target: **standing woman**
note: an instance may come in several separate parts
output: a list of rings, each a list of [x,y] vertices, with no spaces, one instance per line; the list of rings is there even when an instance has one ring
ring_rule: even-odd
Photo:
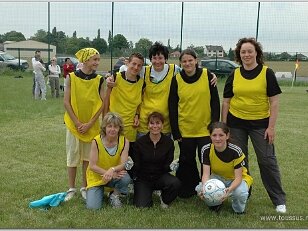
[[[54,57],[51,59],[51,63],[48,67],[49,71],[49,79],[51,90],[51,94],[52,98],[57,97],[55,98],[59,98],[59,94],[60,88],[59,79],[61,72],[60,66],[58,64],[57,66],[57,61],[56,57]]]
[[[286,204],[285,193],[282,188],[279,169],[274,149],[275,127],[278,114],[278,107],[279,101],[278,96],[281,92],[274,73],[271,69],[263,65],[263,57],[262,46],[253,38],[243,38],[238,41],[235,51],[236,60],[242,65],[238,68],[229,77],[225,83],[222,110],[222,121],[227,123],[230,128],[231,134],[238,142],[244,153],[248,154],[248,137],[250,137],[252,143],[256,154],[262,180],[264,186],[272,202],[276,207],[276,211],[282,213],[286,213]]]
[[[196,53],[190,49],[186,49],[181,54],[179,58],[183,70],[174,77],[171,82],[169,98],[169,115],[171,128],[174,139],[178,141],[180,149],[179,167],[175,175],[181,180],[182,185],[179,196],[183,198],[187,198],[196,195],[195,188],[201,180],[196,161],[196,148],[198,148],[198,157],[200,161],[201,149],[205,144],[210,142],[209,132],[207,128],[210,123],[215,121],[219,121],[220,113],[220,104],[218,91],[216,86],[211,85],[212,74],[205,68],[199,68]]]

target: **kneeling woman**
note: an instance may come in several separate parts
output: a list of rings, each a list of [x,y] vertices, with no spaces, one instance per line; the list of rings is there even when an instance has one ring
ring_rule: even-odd
[[[174,157],[174,143],[172,139],[161,133],[164,120],[163,115],[157,112],[153,112],[148,117],[148,127],[149,131],[146,135],[139,138],[136,142],[134,148],[134,156],[133,154],[134,165],[132,169],[134,177],[134,205],[137,207],[150,207],[153,205],[152,196],[154,190],[161,190],[161,207],[166,208],[169,204],[176,199],[181,184],[177,177],[170,174],[170,165]]]
[[[210,179],[219,179],[226,185],[226,192],[222,202],[230,196],[232,200],[232,207],[235,213],[244,213],[249,192],[249,189],[253,181],[252,177],[248,174],[245,161],[245,156],[241,149],[234,144],[229,142],[229,138],[230,134],[229,129],[225,123],[221,122],[216,122],[209,125],[210,136],[212,143],[203,146],[201,159],[203,166],[202,184],[203,184]],[[221,206],[209,208],[215,210],[221,207]]]
[[[89,165],[87,171],[87,190],[86,205],[88,209],[100,209],[103,203],[104,187],[110,187],[115,189],[110,195],[109,198],[112,207],[121,207],[120,195],[126,195],[128,191],[128,186],[131,181],[131,179],[125,169],[124,165],[128,158],[129,142],[122,134],[123,132],[123,123],[121,117],[114,113],[107,113],[102,122],[100,134],[94,138],[92,142]]]

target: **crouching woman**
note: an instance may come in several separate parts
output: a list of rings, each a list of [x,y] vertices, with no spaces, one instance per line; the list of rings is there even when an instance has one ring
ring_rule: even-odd
[[[226,192],[222,200],[222,202],[230,196],[232,200],[232,207],[235,213],[240,214],[244,213],[249,192],[249,189],[253,181],[252,177],[248,173],[245,161],[245,156],[241,149],[236,145],[230,142],[229,141],[230,132],[226,124],[222,122],[215,122],[209,125],[209,128],[211,143],[203,146],[201,154],[201,159],[203,166],[202,184],[203,184],[210,179],[217,179],[222,181],[226,187]],[[218,211],[221,207],[221,205],[210,207],[211,210]],[[202,198],[204,192],[200,194]]]
[[[104,188],[109,187],[114,188],[113,192],[109,194],[109,200],[112,207],[116,208],[123,206],[119,197],[128,194],[128,186],[131,181],[131,179],[124,166],[128,158],[129,142],[122,134],[124,125],[120,116],[114,113],[107,113],[103,119],[100,134],[94,138],[92,142],[89,165],[87,169],[87,190],[86,205],[88,209],[100,209],[103,204]]]

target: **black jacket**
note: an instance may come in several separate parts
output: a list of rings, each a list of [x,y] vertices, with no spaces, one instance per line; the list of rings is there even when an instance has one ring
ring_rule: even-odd
[[[134,162],[134,167],[133,165],[132,171],[135,177],[145,180],[150,181],[156,180],[166,173],[171,171],[169,166],[173,160],[174,156],[174,143],[172,139],[162,134],[160,139],[154,147],[154,144],[149,137],[149,133],[145,134],[147,135],[141,137],[135,142],[134,147],[134,154],[132,158]]]

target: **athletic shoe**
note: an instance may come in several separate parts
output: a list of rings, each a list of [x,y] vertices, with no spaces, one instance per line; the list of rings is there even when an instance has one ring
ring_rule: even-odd
[[[276,212],[281,213],[286,213],[286,205],[277,205],[276,208]]]
[[[153,194],[158,196],[161,197],[161,190],[157,190],[153,191]]]
[[[166,209],[169,207],[168,204],[165,204],[162,199],[161,194],[160,197],[160,204],[161,208]]]
[[[109,200],[112,207],[114,208],[118,208],[122,207],[122,205],[119,195],[114,193],[111,193],[109,196]]]
[[[86,187],[82,187],[80,190],[80,192],[82,196],[83,199],[86,200]]]
[[[77,188],[70,188],[67,192],[67,194],[64,200],[64,201],[68,201],[72,199],[75,195],[77,190],[75,189]]]

